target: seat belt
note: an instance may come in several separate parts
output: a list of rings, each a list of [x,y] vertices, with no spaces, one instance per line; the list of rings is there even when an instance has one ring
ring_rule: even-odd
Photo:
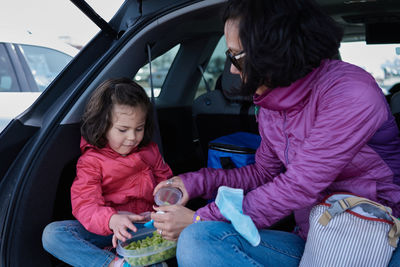
[[[198,65],[198,69],[199,69],[202,75],[203,80],[205,84],[206,89],[208,93],[211,91],[210,87],[206,79],[205,78],[204,74],[204,70],[202,66],[200,65]]]
[[[154,124],[154,133],[153,137],[159,148],[160,153],[164,156],[163,152],[162,143],[159,125],[157,110],[155,100],[153,82],[152,72],[151,57],[151,48],[150,44],[147,44],[148,60],[149,64],[150,78],[151,101],[153,106],[153,110]]]

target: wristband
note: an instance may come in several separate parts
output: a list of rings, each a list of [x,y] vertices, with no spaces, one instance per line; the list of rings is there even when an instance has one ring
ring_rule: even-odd
[[[193,218],[193,222],[196,223],[202,220],[201,219],[201,218],[197,213],[196,211]]]

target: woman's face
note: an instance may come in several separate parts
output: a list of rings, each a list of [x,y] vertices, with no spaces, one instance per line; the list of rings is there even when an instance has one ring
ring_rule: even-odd
[[[237,19],[228,19],[225,24],[224,28],[224,32],[226,40],[227,47],[229,51],[230,51],[232,55],[236,55],[243,51],[243,49],[239,36],[239,20]],[[243,79],[243,77],[242,72],[237,69],[233,64],[231,64],[230,71],[231,73],[240,75],[241,79]],[[256,94],[262,95],[267,89],[266,85],[262,85],[256,90]]]
[[[228,19],[225,24],[224,28],[224,32],[226,40],[227,47],[230,52],[232,55],[236,55],[240,53],[243,49],[239,38],[239,20],[237,19]],[[231,63],[230,72],[234,74],[239,74],[242,79],[242,73],[232,64]]]
[[[112,110],[112,121],[110,129],[107,132],[106,136],[109,145],[113,150],[121,155],[125,155],[129,154],[132,150],[138,146],[143,139],[144,135],[145,127],[146,115],[142,107],[131,107],[131,106],[115,104]]]

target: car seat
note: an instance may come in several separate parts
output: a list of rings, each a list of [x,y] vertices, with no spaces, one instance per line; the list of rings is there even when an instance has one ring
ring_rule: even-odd
[[[387,98],[389,104],[391,101],[392,96],[396,93],[400,91],[400,83],[397,83],[393,85],[389,90],[387,95],[386,96],[386,100]]]
[[[216,82],[215,89],[204,94],[195,99],[192,108],[192,112],[195,131],[194,136],[199,140],[204,161],[205,163],[208,147],[208,143],[218,137],[240,131],[245,132],[258,133],[257,124],[255,118],[255,106],[252,101],[252,97],[238,95],[236,92],[242,83],[239,75],[230,73],[230,62],[226,60],[223,72]]]

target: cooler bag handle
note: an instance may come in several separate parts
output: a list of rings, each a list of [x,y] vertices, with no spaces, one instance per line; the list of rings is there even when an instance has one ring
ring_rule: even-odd
[[[391,214],[392,210],[390,208],[370,200],[365,198],[355,197],[349,197],[336,201],[320,216],[319,223],[325,227],[334,216],[354,207],[361,204],[369,204],[378,208],[386,213],[393,221],[393,225],[390,230],[388,234],[389,242],[392,247],[397,248],[397,239],[400,235],[400,220],[399,220]]]

